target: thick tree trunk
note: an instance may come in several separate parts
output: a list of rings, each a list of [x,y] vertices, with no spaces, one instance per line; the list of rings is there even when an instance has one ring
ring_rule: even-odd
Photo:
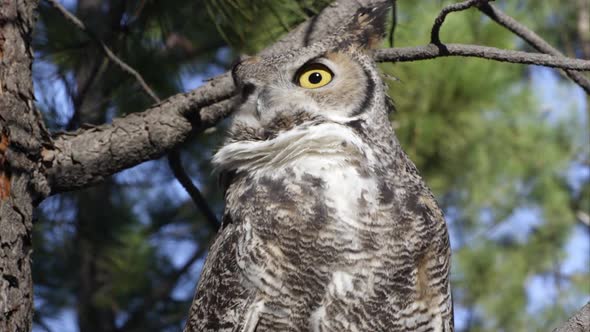
[[[48,139],[40,117],[34,107],[31,71],[32,58],[31,41],[31,33],[35,19],[34,11],[37,5],[37,0],[21,0],[19,1],[3,1],[0,5],[0,184],[0,331],[31,331],[33,311],[33,298],[31,274],[31,237],[33,202],[42,198],[49,190],[46,181],[39,171],[42,167],[40,163],[42,146]]]

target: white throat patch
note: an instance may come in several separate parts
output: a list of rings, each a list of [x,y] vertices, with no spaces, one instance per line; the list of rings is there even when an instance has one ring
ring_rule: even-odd
[[[262,141],[241,141],[230,143],[224,146],[214,155],[212,162],[216,171],[227,170],[240,170],[256,171],[267,169],[271,170],[277,167],[284,166],[295,161],[301,157],[311,155],[327,155],[353,159],[367,150],[364,142],[354,133],[352,129],[342,124],[334,122],[328,122],[309,126],[301,128],[295,128],[281,133],[273,139]]]

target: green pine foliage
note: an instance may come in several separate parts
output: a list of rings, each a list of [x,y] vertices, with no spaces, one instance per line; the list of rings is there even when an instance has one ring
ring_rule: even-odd
[[[284,1],[262,0],[205,0],[205,6],[210,16],[214,18],[214,23],[223,37],[231,46],[248,54],[252,54],[276,40],[298,23],[318,13],[324,7],[329,4],[330,0],[294,0]]]

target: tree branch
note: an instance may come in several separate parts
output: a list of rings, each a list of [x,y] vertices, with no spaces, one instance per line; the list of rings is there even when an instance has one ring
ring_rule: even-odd
[[[565,57],[552,56],[546,54],[506,50],[486,46],[457,44],[430,44],[425,46],[383,49],[376,50],[374,56],[375,61],[382,62],[401,62],[414,61],[451,56],[474,57],[504,62],[538,65],[563,69],[586,70],[590,70],[590,60],[573,59]]]
[[[86,27],[84,23],[71,13],[56,0],[46,0],[49,4],[61,13],[65,18],[79,29],[87,34],[93,41],[99,45],[104,54],[120,68],[125,72],[132,76],[139,83],[142,88],[153,100],[160,101],[159,97],[154,92],[145,81],[143,78],[135,69],[128,65],[114,54],[106,44],[91,30]]]
[[[82,21],[55,0],[46,0],[56,9],[70,22],[89,36],[98,44],[105,55],[125,72],[133,77],[140,85],[145,93],[156,103],[162,102],[157,95],[145,81],[140,73],[126,63],[113,53],[107,45],[92,31],[86,27]],[[194,184],[184,169],[182,165],[179,152],[173,149],[168,155],[169,164],[174,175],[190,196],[197,207],[206,219],[212,230],[216,231],[219,224],[215,215],[202,195],[199,190]],[[91,74],[91,77],[82,89],[82,96],[92,83],[95,76]],[[82,100],[77,97],[73,104],[78,107]],[[99,64],[95,64],[94,74],[98,71]]]
[[[397,0],[392,0],[391,8],[392,10],[392,21],[389,34],[389,47],[394,47],[395,37],[395,32],[397,25],[398,21],[397,8]]]
[[[441,44],[440,36],[440,30],[445,20],[447,15],[453,12],[462,11],[470,8],[478,4],[490,2],[495,0],[467,0],[465,1],[445,6],[436,18],[432,27],[431,34],[431,44]]]
[[[210,127],[228,115],[233,103],[233,84],[228,74],[223,74],[202,87],[186,94],[175,95],[143,112],[132,113],[124,117],[115,119],[113,123],[79,130],[74,132],[62,133],[54,137],[53,147],[44,149],[42,154],[46,167],[46,173],[53,194],[83,188],[101,181],[106,177],[142,162],[160,157],[187,139],[191,133]]]
[[[219,227],[219,223],[215,215],[204,198],[199,190],[194,184],[182,166],[182,162],[180,156],[179,150],[172,150],[168,155],[168,159],[170,167],[173,173],[192,199],[205,218],[210,229],[215,233]]]
[[[576,313],[571,317],[561,326],[553,330],[553,332],[588,332],[590,329],[590,302],[589,302],[584,306]]]
[[[435,20],[431,33],[431,43],[438,45],[442,44],[440,40],[440,30],[444,22],[447,15],[452,12],[462,11],[476,6],[481,12],[485,14],[497,23],[506,28],[518,36],[539,51],[548,54],[558,57],[564,57],[564,55],[531,30],[525,26],[504,13],[489,3],[495,0],[467,0],[460,3],[452,4],[443,8]],[[575,71],[570,68],[565,68],[561,66],[557,66],[565,71],[566,75],[581,87],[582,87],[587,94],[590,94],[590,80],[581,73]],[[549,65],[537,63],[535,64],[553,67]]]
[[[537,50],[541,52],[561,57],[563,54],[548,43],[534,32],[525,26],[495,7],[488,3],[484,3],[479,5],[478,6],[479,10],[496,22],[509,30],[525,41]],[[584,89],[587,94],[590,94],[590,80],[581,73],[570,70],[565,70],[566,75],[581,87]]]

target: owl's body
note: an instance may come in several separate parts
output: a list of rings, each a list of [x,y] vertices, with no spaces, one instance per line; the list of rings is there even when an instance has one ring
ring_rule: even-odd
[[[444,219],[432,196],[396,139],[388,121],[389,104],[375,64],[358,44],[369,42],[368,37],[357,30],[346,37],[338,36],[323,44],[315,45],[275,58],[248,60],[234,68],[234,79],[243,92],[243,103],[235,114],[228,141],[215,156],[214,163],[231,177],[226,192],[226,206],[222,229],[211,249],[196,294],[186,331],[293,331],[357,331],[361,332],[430,331],[452,331],[452,307],[448,276],[450,251]],[[301,78],[315,71],[331,77],[328,84],[305,89]],[[369,11],[357,15],[350,24],[359,26],[380,24],[381,15]]]

